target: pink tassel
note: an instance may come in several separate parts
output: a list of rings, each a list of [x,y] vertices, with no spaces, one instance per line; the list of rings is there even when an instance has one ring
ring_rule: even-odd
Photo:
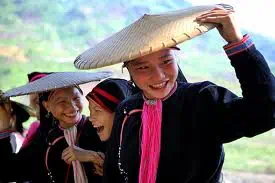
[[[162,110],[162,102],[161,100],[151,101],[153,100],[149,100],[144,102],[142,116],[142,129],[141,152],[141,160],[139,174],[139,183],[155,183],[156,181],[159,161],[161,145],[161,132]]]

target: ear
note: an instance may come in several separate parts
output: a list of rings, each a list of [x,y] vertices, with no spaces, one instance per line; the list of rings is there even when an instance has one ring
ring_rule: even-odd
[[[16,130],[16,115],[15,114],[11,116],[9,125],[12,130]]]
[[[50,111],[50,109],[49,102],[45,101],[43,101],[42,104],[44,108],[48,111]]]

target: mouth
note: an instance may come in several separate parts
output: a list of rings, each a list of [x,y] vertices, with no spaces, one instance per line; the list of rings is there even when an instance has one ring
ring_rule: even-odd
[[[98,134],[99,134],[104,130],[104,126],[102,125],[93,125],[95,129],[96,128]]]
[[[64,114],[66,117],[73,118],[77,116],[78,115],[78,111],[75,111],[77,112],[66,114]]]
[[[163,82],[162,82],[155,84],[149,86],[153,89],[161,89],[165,88],[168,82],[169,81],[165,81]]]

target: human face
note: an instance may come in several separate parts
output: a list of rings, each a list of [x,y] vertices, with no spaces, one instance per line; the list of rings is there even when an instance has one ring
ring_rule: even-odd
[[[32,94],[29,96],[30,102],[30,107],[36,111],[36,116],[39,120],[40,114],[39,110],[40,112],[39,102],[39,98],[38,94]]]
[[[10,126],[11,121],[12,119],[15,120],[15,116],[12,116],[11,113],[12,113],[11,104],[9,103],[4,103],[6,104],[1,104],[0,107],[0,131],[8,129]]]
[[[166,97],[170,92],[174,86],[178,73],[178,68],[171,49],[164,49],[131,61],[127,64],[127,68],[135,83],[143,92],[145,96],[149,99],[160,99]]]
[[[83,100],[82,102],[83,97],[80,91],[75,87],[70,87],[72,88],[67,88],[59,89],[55,90],[53,94],[51,95],[49,100],[43,102],[44,107],[59,121],[59,125],[64,128],[68,128],[73,126],[73,125],[81,120],[81,114],[83,107]]]
[[[89,101],[90,119],[90,120],[95,128],[97,129],[97,133],[101,141],[107,141],[109,138],[110,137],[113,125],[114,115],[115,114],[114,112],[110,112],[102,108],[101,106],[91,99]]]

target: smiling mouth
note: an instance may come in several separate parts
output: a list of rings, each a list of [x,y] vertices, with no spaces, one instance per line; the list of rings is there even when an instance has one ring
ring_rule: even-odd
[[[151,88],[156,89],[161,89],[165,87],[167,85],[168,81],[164,81],[166,82],[157,83],[159,84],[150,85]]]
[[[96,128],[98,134],[102,132],[104,128],[104,126],[100,126],[94,125],[94,128]]]
[[[78,112],[74,112],[76,113],[65,114],[65,116],[70,118],[75,117],[77,116]]]

